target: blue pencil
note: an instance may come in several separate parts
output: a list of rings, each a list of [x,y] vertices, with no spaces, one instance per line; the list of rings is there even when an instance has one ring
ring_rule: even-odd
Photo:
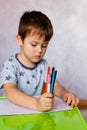
[[[57,70],[54,69],[52,75],[51,76],[51,80],[50,89],[50,93],[53,93],[55,81],[57,73]]]
[[[55,67],[52,67],[51,78],[50,85],[52,83],[52,79],[53,73],[55,69]]]
[[[52,67],[51,77],[50,86],[50,93],[52,93],[52,86],[53,78],[53,74],[55,70],[55,67]]]

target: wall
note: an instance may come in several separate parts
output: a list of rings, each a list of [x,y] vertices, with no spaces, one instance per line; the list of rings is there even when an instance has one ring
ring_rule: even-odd
[[[47,14],[47,15],[51,20],[54,27],[54,35],[48,47],[48,50],[45,57],[51,65],[56,66],[56,67],[58,71],[58,77],[57,77],[60,83],[65,86],[68,90],[74,93],[83,99],[87,98],[87,0],[59,0],[54,0],[56,1],[50,0],[43,0],[45,1],[39,0],[5,0],[0,0],[0,70],[5,59],[6,59],[12,54],[18,52],[19,49],[16,43],[15,36],[16,38],[18,24],[19,20],[20,17],[25,10],[39,10]]]

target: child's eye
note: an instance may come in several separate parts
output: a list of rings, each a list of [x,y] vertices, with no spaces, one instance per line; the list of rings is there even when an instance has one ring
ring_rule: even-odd
[[[46,45],[42,45],[43,48],[46,48],[48,46]]]
[[[31,46],[36,47],[36,44],[31,44]]]

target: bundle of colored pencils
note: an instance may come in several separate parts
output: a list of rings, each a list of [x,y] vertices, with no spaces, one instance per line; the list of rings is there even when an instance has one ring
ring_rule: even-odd
[[[55,70],[55,67],[52,67],[52,70],[50,66],[48,66],[47,70],[46,83],[46,92],[53,93],[55,81],[56,80],[57,70]]]

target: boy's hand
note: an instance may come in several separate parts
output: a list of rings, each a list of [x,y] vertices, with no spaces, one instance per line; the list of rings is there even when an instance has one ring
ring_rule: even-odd
[[[45,93],[43,94],[37,99],[38,103],[38,110],[41,111],[47,111],[52,109],[53,108],[54,100],[54,96],[52,94],[48,93]]]
[[[63,100],[68,104],[66,105],[70,105],[72,107],[77,106],[79,102],[79,98],[74,95],[75,94],[70,93],[66,93],[65,95],[64,93]]]

